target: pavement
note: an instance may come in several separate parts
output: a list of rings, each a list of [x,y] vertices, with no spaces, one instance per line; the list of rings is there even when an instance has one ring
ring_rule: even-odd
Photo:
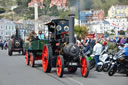
[[[76,73],[73,74],[69,73],[65,68],[65,71],[63,77],[64,78],[58,78],[57,73],[56,75],[56,70],[54,67],[51,72],[52,73],[44,73],[42,69],[42,65],[41,62],[43,61],[36,61],[36,66],[34,68],[30,68],[32,67],[26,65],[25,58],[26,57],[18,53],[13,53],[13,55],[12,56],[8,56],[7,50],[1,50],[0,48],[0,85],[128,85],[128,76],[127,78],[125,74],[119,74],[117,73],[113,76],[112,77],[108,76],[108,74],[104,72],[97,72],[92,69],[89,74],[88,78],[84,78],[81,76],[80,69],[78,69]]]

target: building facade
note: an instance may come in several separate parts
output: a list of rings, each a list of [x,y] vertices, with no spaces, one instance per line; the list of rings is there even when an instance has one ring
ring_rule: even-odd
[[[108,18],[123,18],[128,17],[128,5],[112,5],[108,11]]]
[[[104,11],[102,10],[87,10],[89,11],[83,10],[85,11],[81,11],[80,14],[80,19],[81,25],[89,25],[95,23],[95,24],[98,23],[99,23],[99,22],[104,20]]]
[[[15,34],[16,29],[15,28],[16,24],[15,26],[15,22],[7,19],[1,19],[0,22],[0,39],[5,40],[9,39],[11,36],[11,35]]]
[[[109,18],[105,19],[105,20],[95,24],[91,24],[89,29],[90,33],[106,33],[104,32],[112,33],[111,30],[114,30],[115,34],[118,35],[118,32],[121,30],[125,31],[128,30],[128,19],[126,18],[118,18],[120,19],[114,18]]]

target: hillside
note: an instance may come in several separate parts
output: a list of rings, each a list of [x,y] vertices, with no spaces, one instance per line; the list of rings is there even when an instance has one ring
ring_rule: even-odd
[[[17,19],[20,18],[29,19],[33,19],[34,17],[34,10],[33,8],[29,8],[27,7],[28,3],[32,0],[0,0],[0,8],[4,8],[6,11],[7,12],[3,15],[0,14],[1,19],[3,17],[7,17],[7,18],[11,16],[12,18],[12,15],[16,17],[13,17]],[[128,0],[71,0],[67,0],[67,3],[68,7],[77,6],[78,2],[79,1],[80,1],[80,10],[84,10],[97,9],[103,9],[105,13],[105,16],[107,16],[107,12],[109,8],[113,5],[117,4],[121,4],[128,5]],[[63,10],[57,10],[57,8],[58,7],[54,6],[51,8],[49,8],[49,5],[51,0],[44,0],[45,8],[41,9],[39,7],[39,16],[43,15],[56,16],[61,16],[61,18],[65,18],[66,15],[72,11],[70,10],[65,11]],[[17,4],[17,8],[16,8],[12,11],[10,11],[10,9],[12,6],[16,6]],[[76,12],[73,13],[77,13],[77,9]]]

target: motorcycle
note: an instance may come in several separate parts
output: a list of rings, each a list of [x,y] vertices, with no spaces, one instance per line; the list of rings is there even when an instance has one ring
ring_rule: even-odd
[[[108,70],[109,70],[111,66],[113,61],[114,61],[115,57],[114,58],[115,54],[113,52],[109,54],[109,57],[107,62],[105,62],[105,64],[103,66],[103,70],[104,72],[108,72]],[[119,50],[123,49],[123,47],[119,45],[118,47],[118,51]]]
[[[103,70],[104,64],[108,63],[109,61],[108,62],[109,56],[107,52],[108,48],[108,46],[105,46],[104,50],[102,51],[99,57],[99,62],[97,64],[96,69],[99,73],[100,72]]]
[[[122,49],[114,55],[112,63],[110,68],[108,72],[109,77],[110,76],[113,76],[116,72],[120,72],[126,74],[128,77],[128,58],[125,58],[127,57],[122,55],[125,53],[125,49]],[[123,70],[123,72],[120,71]]]

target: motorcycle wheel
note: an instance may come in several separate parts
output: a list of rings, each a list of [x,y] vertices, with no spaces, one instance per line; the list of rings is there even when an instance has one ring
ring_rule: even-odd
[[[90,65],[90,69],[93,69],[95,66],[95,60],[93,59],[89,61]]]
[[[102,65],[98,65],[96,68],[97,71],[100,72],[102,71]]]
[[[108,72],[108,70],[109,70],[111,65],[107,65],[109,64],[107,63],[103,65],[103,70],[104,72]]]
[[[116,66],[113,66],[113,68],[112,66],[108,72],[108,75],[111,76],[113,76],[116,72],[117,71]]]

